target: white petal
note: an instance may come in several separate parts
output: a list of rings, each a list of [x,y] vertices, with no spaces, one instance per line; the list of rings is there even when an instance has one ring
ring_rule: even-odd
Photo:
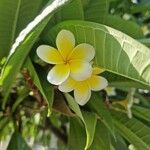
[[[77,86],[74,91],[74,96],[77,103],[82,106],[86,104],[89,100],[91,96],[91,92],[90,88],[89,88],[87,83],[85,82],[83,82],[83,83]]]
[[[74,49],[75,43],[75,39],[73,33],[68,30],[61,30],[58,34],[56,38],[56,44],[58,49],[62,55],[64,59],[66,59],[72,51]]]
[[[70,72],[71,70],[70,75],[74,80],[80,81],[84,80],[90,77],[92,73],[92,67],[90,63],[81,61],[71,61],[70,66]]]
[[[93,46],[89,44],[85,43],[84,43],[77,45],[73,50],[73,51],[69,57],[69,59],[74,60],[74,59],[88,61],[88,62],[92,60],[94,58],[95,54],[95,50]]]
[[[47,76],[47,79],[51,84],[58,85],[62,83],[69,77],[70,69],[68,65],[62,64],[57,64],[59,65],[55,65],[49,72]]]
[[[70,92],[74,89],[76,82],[76,81],[69,77],[67,80],[60,85],[58,87],[59,90],[63,92]]]
[[[37,49],[37,55],[44,61],[51,64],[62,64],[63,63],[63,59],[60,54],[58,50],[50,46],[46,45],[40,45]]]
[[[91,75],[93,76],[88,80],[90,86],[93,91],[98,91],[104,89],[108,86],[108,81],[104,78],[100,76],[95,75]]]

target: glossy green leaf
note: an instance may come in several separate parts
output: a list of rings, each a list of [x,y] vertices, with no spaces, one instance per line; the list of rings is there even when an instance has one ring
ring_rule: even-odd
[[[122,114],[120,111],[119,113],[117,112],[118,113],[113,113],[114,123],[116,128],[120,135],[121,135],[132,144],[139,150],[149,150],[150,148],[150,127],[147,126],[138,120],[134,118],[130,119],[126,116],[128,115]]]
[[[139,41],[145,45],[148,46],[150,46],[150,38],[144,38],[137,40]]]
[[[132,111],[134,115],[147,121],[150,123],[150,109],[148,108],[141,107],[139,106],[133,106]]]
[[[102,23],[106,25],[116,29],[125,33],[134,38],[142,38],[143,36],[143,34],[140,26],[134,22],[129,20],[125,20],[119,17],[120,16],[107,15],[105,18],[104,22],[99,21],[101,22],[98,23]]]
[[[119,149],[124,150],[129,150],[126,142],[123,138],[123,137],[116,133],[116,139],[112,138],[111,141],[112,139],[112,144],[115,150],[121,150]]]
[[[109,0],[96,0],[92,1],[94,0],[89,0],[87,7],[85,9],[85,19],[90,21],[97,22],[101,21],[102,22],[104,21],[107,14],[108,14],[109,6]]]
[[[127,34],[135,38],[142,38],[143,36],[142,30],[141,30],[140,26],[135,23],[135,22],[122,19],[121,17],[112,15],[109,15],[109,6],[110,0],[91,0],[88,5],[88,6],[85,11],[85,19],[88,21],[90,21],[104,24],[114,28]]]
[[[107,109],[103,102],[103,100],[100,94],[99,93],[95,93],[93,92],[90,100],[87,105],[95,112],[96,112],[102,121],[112,134],[114,137],[114,126],[113,124],[111,115],[108,108]]]
[[[75,101],[73,97],[69,94],[66,93],[64,94],[67,101],[69,105],[69,106],[81,120],[84,122],[84,118],[83,117],[79,106]]]
[[[132,87],[136,88],[145,89],[149,89],[150,91],[150,86],[148,85],[144,85],[146,84],[140,83],[135,81],[122,76],[116,74],[111,72],[106,71],[101,74],[101,75],[105,77],[108,81],[110,86],[113,86],[119,88],[123,87],[132,88]]]
[[[84,120],[86,131],[87,137],[85,149],[88,149],[92,143],[94,138],[95,131],[97,120],[97,118],[95,114],[91,112],[88,112],[82,111],[82,113]]]
[[[70,118],[70,128],[69,135],[68,146],[68,150],[84,150],[86,139],[86,134],[84,128],[77,118]]]
[[[38,88],[42,95],[44,99],[48,103],[49,113],[53,112],[52,111],[52,107],[54,98],[54,90],[52,86],[47,82],[45,72],[41,71],[40,72],[38,75],[32,63],[30,58],[28,57],[26,61],[25,62],[24,67],[28,70],[32,80],[36,87]]]
[[[26,142],[20,134],[21,133],[16,132],[15,131],[11,137],[9,144],[7,148],[7,150],[31,150],[31,149],[27,144]]]
[[[98,121],[96,127],[95,135],[94,140],[90,148],[88,149],[91,150],[111,150],[111,144],[110,133],[108,129],[106,127],[102,122]]]
[[[67,4],[56,12],[53,16],[51,20],[50,20],[48,24],[42,33],[43,36],[40,36],[43,38],[47,32],[48,32],[50,28],[54,26],[60,22],[64,21],[65,20],[74,20],[72,19],[83,20],[84,18],[83,8],[82,5],[81,0],[72,0],[71,2]],[[44,40],[48,43],[51,41],[46,41],[47,39]]]
[[[96,51],[95,61],[95,65],[99,67],[101,67],[109,71],[128,78],[142,83],[149,86],[150,84],[150,54],[150,50],[139,42],[135,40],[127,35],[121,32],[107,26],[95,23],[82,21],[67,21],[62,23],[61,23],[55,27],[51,30],[49,32],[47,35],[47,39],[52,40],[54,40],[56,36],[61,29],[67,29],[73,32],[76,38],[77,44],[80,43],[88,43],[94,46]]]
[[[16,100],[15,101],[12,107],[12,112],[16,112],[15,111],[18,106],[29,94],[29,89],[25,88],[21,89]]]
[[[2,107],[4,108],[11,88],[17,74],[20,70],[25,60],[33,45],[36,41],[40,34],[43,30],[46,25],[51,18],[54,12],[59,8],[66,4],[70,0],[66,0],[58,1],[60,0],[55,0],[45,8],[40,15],[35,18],[21,33],[18,37],[11,50],[11,52],[5,65],[3,69],[2,74],[0,80],[0,85],[2,85],[3,91],[4,96],[3,105]]]
[[[0,0],[0,60],[3,56],[7,56],[11,47],[14,42],[16,37],[23,28],[36,16],[39,11],[40,7],[41,9],[42,0],[37,0],[36,3],[34,1],[26,0],[12,0],[14,1],[6,0]],[[34,6],[34,10],[33,8]]]
[[[87,112],[83,111],[81,112],[79,105],[77,104],[73,98],[73,97],[68,94],[65,94],[66,99],[70,107],[82,121],[84,123],[86,132],[86,137],[87,135],[85,149],[90,148],[88,147],[92,144],[95,132],[96,122],[97,122],[97,118],[95,114],[91,112]]]
[[[9,117],[1,117],[0,120],[0,130],[1,130],[7,125],[5,124],[9,124],[7,123],[11,120],[10,119]]]

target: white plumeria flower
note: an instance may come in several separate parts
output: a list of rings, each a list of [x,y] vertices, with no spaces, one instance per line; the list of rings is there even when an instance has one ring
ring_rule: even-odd
[[[46,45],[42,45],[37,48],[37,55],[44,61],[50,64],[54,64],[55,65],[49,72],[47,78],[49,82],[55,85],[58,85],[62,83],[70,76],[75,80],[80,81],[85,79],[91,76],[92,70],[92,68],[90,62],[94,57],[95,56],[95,52],[94,47],[89,44],[85,43],[82,43],[78,45],[75,47],[75,38],[72,32],[71,32],[67,30],[61,30],[58,34],[56,38],[56,45],[58,49],[58,51],[56,48]]]
[[[91,90],[96,91],[102,90],[103,89],[107,87],[108,83],[106,79],[103,77],[97,75],[100,73],[101,73],[101,69],[95,68],[93,68],[92,75],[88,78],[85,80],[81,81],[77,81],[73,79],[70,77],[58,87],[60,91],[65,92],[72,92],[70,91],[74,90],[74,96],[76,101],[79,105],[83,105],[87,103],[91,96]]]

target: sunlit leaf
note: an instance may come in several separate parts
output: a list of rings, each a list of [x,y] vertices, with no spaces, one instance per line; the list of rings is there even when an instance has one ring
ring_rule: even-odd
[[[96,122],[97,122],[97,118],[95,114],[91,112],[92,113],[88,112],[82,111],[82,113],[79,106],[72,97],[73,96],[68,95],[70,94],[65,94],[66,99],[70,107],[82,121],[84,123],[86,132],[86,137],[87,135],[85,149],[90,148],[88,147],[92,144],[95,132]]]
[[[3,107],[4,109],[9,93],[11,88],[17,74],[21,68],[25,59],[30,51],[33,45],[36,41],[40,34],[43,30],[52,16],[52,15],[57,9],[66,4],[70,0],[66,0],[58,1],[60,0],[55,0],[45,8],[40,15],[35,18],[20,34],[16,40],[11,50],[10,54],[6,63],[3,69],[1,78],[0,79],[0,85],[2,85],[4,98],[3,103]]]
[[[47,39],[52,40],[55,39],[54,36],[56,37],[57,33],[62,29],[67,29],[73,32],[75,35],[77,43],[89,43],[94,46],[96,50],[95,65],[103,68],[109,71],[128,78],[142,83],[149,86],[150,82],[150,73],[149,75],[150,67],[150,50],[139,42],[138,42],[132,38],[127,35],[112,28],[103,25],[89,22],[77,21],[68,21],[61,23],[55,27],[51,30],[50,31],[47,36]],[[51,38],[52,34],[53,35],[53,39]]]
[[[32,21],[42,7],[42,0],[36,0],[36,4],[34,1],[26,0],[12,0],[14,1],[6,0],[0,0],[0,60],[3,56],[7,56],[11,47],[15,40],[16,36],[18,36],[19,32],[31,21]],[[34,10],[33,8],[34,6]]]

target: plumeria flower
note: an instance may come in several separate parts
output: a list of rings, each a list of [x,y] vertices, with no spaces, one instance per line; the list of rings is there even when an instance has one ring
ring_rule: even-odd
[[[91,76],[92,70],[92,68],[90,62],[94,57],[95,56],[95,52],[94,47],[89,44],[85,43],[82,43],[76,46],[75,45],[75,38],[72,32],[71,32],[67,30],[61,30],[58,34],[56,38],[56,43],[57,49],[53,47],[46,45],[42,45],[37,48],[37,55],[44,61],[50,64],[54,64],[55,65],[49,72],[47,78],[49,82],[55,85],[58,85],[62,83],[70,76],[75,80],[80,81],[85,79]]]
[[[91,90],[94,91],[98,91],[103,89],[107,87],[108,83],[106,79],[103,77],[97,75],[100,73],[101,73],[101,69],[97,68],[93,68],[92,73],[92,75],[88,78],[85,80],[81,81],[77,81],[73,79],[70,77],[64,82],[60,85],[59,85],[58,89],[63,92],[72,92],[70,91],[74,90],[74,97],[76,101],[79,105],[83,105],[87,103],[91,96]]]

